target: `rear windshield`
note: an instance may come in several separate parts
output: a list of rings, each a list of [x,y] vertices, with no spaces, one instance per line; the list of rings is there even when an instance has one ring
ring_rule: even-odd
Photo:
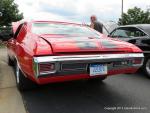
[[[33,23],[32,26],[32,32],[36,34],[54,34],[58,35],[56,34],[60,35],[58,34],[63,35],[68,35],[83,36],[88,36],[95,37],[99,37],[99,33],[96,31],[88,27],[77,25],[71,24],[67,24],[51,23]]]

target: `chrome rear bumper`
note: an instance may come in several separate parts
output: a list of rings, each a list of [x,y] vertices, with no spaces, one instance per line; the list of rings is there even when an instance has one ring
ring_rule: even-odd
[[[117,59],[132,58],[142,58],[144,57],[143,53],[129,53],[127,54],[107,54],[91,55],[75,55],[59,56],[46,56],[38,57],[34,57],[34,61],[38,63],[45,62],[52,62],[67,61],[82,61],[87,60],[85,61],[92,60],[102,60]]]
[[[88,55],[74,55],[58,56],[48,56],[34,57],[33,61],[34,65],[34,70],[36,77],[37,77],[50,74],[53,75],[53,74],[57,74],[59,75],[61,73],[66,74],[74,72],[75,72],[77,75],[80,71],[80,73],[87,73],[87,69],[89,64],[94,63],[108,63],[120,61],[120,62],[123,61],[138,59],[142,59],[142,62],[139,64],[134,64],[129,66],[132,67],[141,67],[143,63],[144,57],[143,53],[127,53],[125,54],[104,54]],[[75,64],[78,63],[86,63],[86,70],[72,70],[69,72],[70,71],[65,72],[62,69],[62,65],[65,64]],[[38,64],[40,63],[55,63],[56,67],[56,70],[54,71],[50,71],[46,73],[39,73],[39,69]],[[108,67],[109,69],[113,69],[111,64],[109,64]],[[129,65],[124,65],[120,67],[126,67],[126,69]],[[118,68],[120,68],[119,66]],[[76,72],[78,71],[78,73]]]

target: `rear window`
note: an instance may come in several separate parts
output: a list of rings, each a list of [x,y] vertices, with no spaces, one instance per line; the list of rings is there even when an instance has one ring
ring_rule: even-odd
[[[99,33],[96,31],[88,27],[84,26],[77,25],[71,24],[64,24],[54,23],[56,24],[52,23],[33,23],[32,26],[32,32],[36,34],[53,34],[68,35],[83,36],[99,37]]]

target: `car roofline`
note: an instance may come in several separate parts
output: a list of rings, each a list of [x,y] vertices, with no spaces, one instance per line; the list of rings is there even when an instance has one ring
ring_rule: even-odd
[[[71,22],[58,21],[43,21],[35,20],[30,22],[34,23],[38,22],[37,23],[39,22],[40,24],[40,22],[45,23],[56,23],[65,24],[69,24],[82,25],[82,24]]]
[[[15,22],[11,22],[13,23],[17,23],[21,24],[26,22],[29,23],[52,23],[65,24],[69,24],[76,25],[83,26],[83,25],[79,23],[71,22],[59,21],[45,20],[26,20],[25,19]]]

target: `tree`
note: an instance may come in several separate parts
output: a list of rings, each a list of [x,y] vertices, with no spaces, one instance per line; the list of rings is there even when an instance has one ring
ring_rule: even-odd
[[[19,13],[18,6],[18,5],[14,3],[14,0],[0,0],[0,11],[1,15],[0,20],[0,26],[4,26],[5,24],[5,26],[10,25],[10,23],[14,21],[18,21],[22,19],[23,19],[23,13]]]
[[[119,18],[118,24],[122,25],[135,24],[150,24],[150,10],[148,9],[145,11],[144,11],[140,8],[135,7],[132,9],[128,9],[127,13],[123,13],[122,18]]]

